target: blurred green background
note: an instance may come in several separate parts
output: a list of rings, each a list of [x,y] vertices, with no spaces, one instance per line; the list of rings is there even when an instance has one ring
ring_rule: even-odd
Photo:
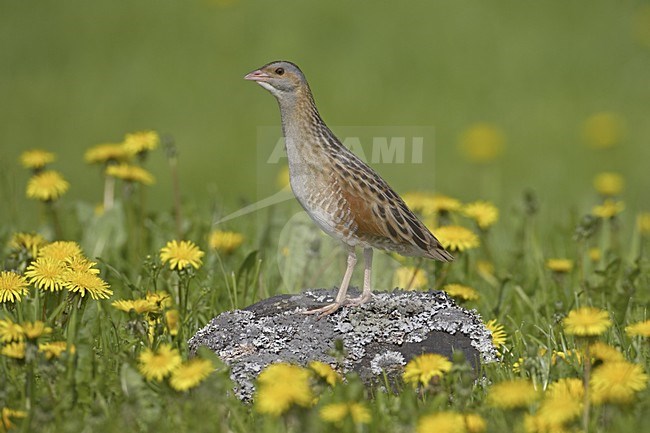
[[[173,136],[178,147],[183,199],[201,204],[216,197],[234,207],[243,196],[250,201],[260,195],[260,186],[275,183],[275,176],[259,170],[258,126],[279,125],[279,113],[273,98],[259,87],[242,79],[244,74],[274,59],[289,59],[299,64],[309,79],[323,118],[333,127],[416,125],[435,128],[435,159],[427,159],[430,178],[401,164],[378,168],[398,191],[432,189],[467,200],[490,199],[507,208],[529,187],[537,191],[547,210],[570,205],[585,213],[596,201],[591,185],[594,174],[604,170],[617,171],[625,177],[628,212],[650,208],[648,165],[650,158],[650,10],[647,1],[425,1],[401,2],[185,0],[42,1],[34,2],[1,0],[0,27],[0,170],[2,174],[3,222],[26,229],[39,204],[23,198],[28,174],[17,161],[22,150],[40,147],[57,153],[55,165],[72,184],[63,201],[82,200],[98,204],[103,186],[98,169],[83,163],[84,149],[102,142],[120,142],[125,133],[149,128]],[[497,161],[478,169],[458,151],[458,137],[475,122],[489,122],[502,130],[506,138],[505,152]],[[595,150],[581,139],[582,124],[591,114],[611,111],[624,120],[625,131],[614,148]],[[170,209],[172,201],[171,182],[164,152],[157,151],[147,166],[158,179],[148,195],[153,209]]]

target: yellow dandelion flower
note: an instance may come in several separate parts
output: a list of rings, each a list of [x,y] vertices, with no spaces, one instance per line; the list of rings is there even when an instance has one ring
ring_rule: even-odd
[[[45,238],[39,234],[33,233],[15,233],[12,237],[9,244],[12,249],[23,249],[28,251],[32,257],[36,257],[38,253],[40,247],[46,244]]]
[[[459,200],[449,196],[441,194],[436,194],[431,198],[430,209],[432,213],[436,213],[455,212],[461,210],[462,204]]]
[[[450,251],[463,251],[479,247],[479,239],[477,235],[470,230],[464,227],[452,225],[448,226],[444,226],[437,228],[435,235],[444,248]]]
[[[525,414],[523,421],[523,427],[524,427],[523,431],[526,433],[547,433],[547,428],[542,422],[538,416],[531,414]],[[566,433],[562,430],[553,433]]]
[[[128,182],[135,182],[147,185],[151,185],[156,182],[153,175],[145,169],[137,165],[125,163],[119,163],[121,164],[110,165],[105,169],[105,174]]]
[[[644,212],[637,215],[637,228],[640,234],[644,236],[650,236],[650,212]]]
[[[51,152],[43,150],[38,149],[34,149],[23,152],[20,157],[21,162],[24,167],[30,169],[40,169],[47,165],[55,160],[55,154]]]
[[[25,276],[29,279],[29,283],[32,284],[39,289],[53,292],[61,290],[65,281],[64,276],[66,269],[63,261],[47,257],[39,257],[26,268]]]
[[[48,326],[42,321],[35,321],[33,322],[26,322],[22,324],[24,334],[27,339],[34,340],[44,335],[52,334],[52,328]]]
[[[410,383],[416,386],[420,383],[426,385],[435,377],[440,377],[451,369],[452,365],[451,361],[443,355],[431,353],[426,353],[415,357],[409,361],[405,367],[403,375],[403,379],[406,383]]]
[[[111,303],[112,306],[117,309],[129,313],[132,309],[137,314],[143,314],[148,313],[159,312],[160,308],[154,303],[146,299],[137,299],[133,300],[117,300]]]
[[[578,400],[582,400],[584,396],[584,387],[583,380],[579,378],[562,378],[550,384],[547,390],[547,395],[552,398],[562,396],[566,396]]]
[[[240,233],[229,231],[214,230],[209,234],[208,243],[211,248],[226,254],[230,254],[242,244],[244,240],[244,236]]]
[[[12,271],[0,271],[0,303],[21,301],[21,297],[28,293],[27,282],[26,278]]]
[[[348,403],[340,402],[342,403],[331,403],[326,405],[320,409],[319,414],[320,418],[325,421],[335,423],[341,423],[346,417],[349,411]]]
[[[603,219],[607,219],[612,218],[622,212],[625,208],[624,202],[620,201],[615,201],[610,199],[606,199],[601,205],[594,206],[592,210],[593,215]]]
[[[86,258],[82,256],[73,256],[65,259],[65,265],[68,270],[76,272],[85,272],[93,274],[99,274],[99,270],[93,267],[98,263],[93,262]]]
[[[650,320],[646,320],[646,321],[634,323],[629,325],[625,328],[625,332],[632,337],[636,336],[645,337],[650,337]]]
[[[90,148],[85,152],[84,157],[85,161],[90,164],[102,164],[110,162],[125,162],[130,159],[131,155],[122,144],[106,143],[104,144],[99,144]]]
[[[570,431],[564,423],[559,421],[565,418],[567,423],[574,419],[575,408],[581,406],[581,402],[572,402],[564,407],[561,407],[563,399],[553,399],[544,407],[540,408],[537,413],[533,415],[529,414],[524,414],[524,431],[527,433],[566,433]],[[552,412],[557,406],[558,412]]]
[[[599,262],[602,256],[601,251],[598,247],[592,247],[594,248],[590,248],[588,252],[589,258],[593,263]]]
[[[88,293],[93,300],[106,299],[110,297],[114,292],[108,288],[111,287],[103,280],[94,273],[74,271],[66,271],[64,286],[71,292],[78,292],[83,297]]]
[[[370,412],[365,405],[357,402],[342,402],[338,403],[331,403],[326,405],[318,412],[321,419],[327,422],[338,424],[340,424],[349,416],[352,420],[354,424],[368,424],[371,420],[371,416]]]
[[[526,407],[532,404],[538,399],[539,395],[533,384],[525,380],[515,379],[494,384],[489,390],[488,395],[488,403],[492,406],[504,409],[512,409]]]
[[[178,310],[169,310],[165,312],[165,319],[166,325],[170,335],[174,336],[178,335],[180,324],[180,319]]]
[[[564,329],[567,334],[587,337],[601,335],[610,327],[612,323],[607,312],[593,307],[582,307],[575,310],[571,310],[563,321],[563,325]]]
[[[467,431],[464,415],[456,412],[446,411],[444,412],[439,412],[423,416],[417,421],[416,433],[466,433]]]
[[[593,183],[595,190],[600,194],[604,196],[614,196],[618,195],[624,190],[625,182],[623,178],[620,174],[612,172],[601,172],[594,178]]]
[[[123,145],[127,152],[133,155],[139,154],[153,150],[159,146],[160,142],[159,134],[156,131],[148,130],[126,134]]]
[[[255,399],[255,409],[260,413],[274,416],[278,416],[286,412],[294,404],[304,407],[308,407],[312,404],[314,397],[309,384],[310,374],[309,370],[295,365],[284,363],[277,363],[267,367],[262,371],[258,377],[258,384]]]
[[[25,342],[21,341],[19,342],[15,342],[7,344],[1,349],[0,354],[11,358],[18,359],[23,359],[25,356],[25,351],[26,347]]]
[[[458,199],[442,194],[434,194],[422,192],[409,192],[404,195],[404,200],[408,207],[414,211],[422,213],[425,216],[455,212],[461,210],[462,204]]]
[[[211,374],[215,369],[211,361],[207,359],[196,358],[185,362],[172,371],[170,379],[170,383],[171,387],[178,391],[186,391],[197,386]]]
[[[360,403],[356,402],[350,404],[349,409],[350,414],[352,419],[355,424],[368,424],[371,420],[371,416],[370,412],[367,407]]]
[[[594,114],[584,121],[582,128],[582,134],[583,138],[588,145],[592,147],[601,149],[613,147],[623,140],[625,133],[625,121],[621,116],[615,113],[607,112],[603,112]]]
[[[492,339],[492,343],[498,351],[500,348],[505,346],[507,339],[507,334],[504,329],[503,325],[498,323],[496,319],[492,319],[486,323],[486,327],[491,333]]]
[[[73,355],[76,351],[76,347],[72,344],[68,345],[67,341],[56,341],[52,342],[43,343],[39,344],[39,351],[45,354],[46,359],[59,358],[63,352],[67,352]]]
[[[5,407],[3,407],[1,415],[1,419],[2,423],[0,425],[4,427],[4,431],[8,432],[15,427],[13,423],[12,424],[12,419],[21,419],[27,417],[27,412],[20,410],[15,410]]]
[[[515,373],[519,373],[521,372],[521,368],[523,367],[525,362],[524,358],[520,357],[512,364],[512,371]]]
[[[290,178],[289,167],[285,165],[280,170],[277,175],[276,179],[276,183],[280,189],[282,189],[289,188],[290,184]]]
[[[573,268],[573,261],[569,259],[551,258],[546,261],[546,267],[550,270],[556,273],[560,274],[565,273],[569,273]]]
[[[417,192],[408,192],[402,195],[404,201],[410,209],[416,212],[420,212],[424,214],[431,214],[435,212],[432,208],[432,195],[427,193]]]
[[[177,349],[172,348],[170,344],[161,344],[156,352],[148,348],[141,353],[138,358],[139,363],[138,368],[141,374],[149,381],[155,380],[160,381],[167,376],[182,363],[182,359]]]
[[[574,359],[578,364],[582,364],[582,355],[579,351],[575,350],[557,351],[553,350],[551,354],[551,364],[556,365],[558,358],[568,363],[572,363]],[[539,354],[543,356],[542,352]]]
[[[611,346],[601,341],[597,341],[590,345],[589,348],[590,357],[596,360],[604,362],[618,362],[625,361],[624,355],[614,347]]]
[[[61,261],[64,261],[69,258],[83,255],[81,248],[76,242],[70,241],[57,241],[48,244],[41,248],[39,254],[40,257],[50,258]]]
[[[59,199],[69,188],[70,184],[65,180],[61,174],[53,170],[47,170],[34,175],[30,179],[28,183],[26,193],[27,197],[43,201],[49,201]]]
[[[622,361],[620,362],[607,362],[596,368],[593,372],[590,380],[591,398],[595,404],[611,403],[620,404],[630,403],[633,399],[636,393],[645,389],[648,384],[649,376],[645,374],[641,365]]]
[[[459,284],[448,284],[443,287],[443,289],[446,293],[453,297],[469,301],[478,300],[480,296],[478,292],[474,289],[468,286],[463,285]]]
[[[494,160],[501,155],[505,147],[505,136],[501,129],[494,125],[486,122],[480,122],[472,125],[460,135],[459,146],[462,153],[469,161],[476,163],[487,163]]]
[[[173,271],[174,269],[181,270],[190,266],[191,266],[197,269],[203,264],[201,259],[204,254],[192,241],[178,241],[174,240],[168,242],[160,251],[160,257],[163,263],[169,261],[170,267]]]
[[[310,374],[308,370],[302,367],[292,364],[282,362],[273,364],[266,367],[258,377],[258,381],[262,386],[271,385],[277,385],[291,378],[299,379],[302,381],[308,381]]]
[[[403,288],[406,290],[417,290],[427,286],[428,280],[426,273],[422,269],[414,267],[401,267],[396,270],[394,276],[394,283],[396,287]]]
[[[465,426],[468,433],[482,433],[487,429],[487,424],[484,418],[477,414],[470,413],[468,414],[464,414]]]
[[[318,361],[311,361],[308,366],[316,375],[324,380],[327,384],[331,386],[335,386],[341,379],[338,373],[329,365],[325,363]]]
[[[168,293],[162,292],[148,292],[145,297],[146,300],[153,303],[160,308],[170,307],[172,305],[172,301],[171,297]]]
[[[542,423],[550,427],[559,426],[578,418],[582,412],[582,400],[567,394],[556,393],[552,396],[545,398],[542,402],[536,414]]]
[[[481,229],[485,230],[494,224],[498,219],[499,215],[499,211],[493,204],[486,201],[478,201],[469,203],[464,206],[462,211],[464,215],[474,220]]]
[[[0,342],[6,343],[14,341],[22,341],[24,337],[24,332],[22,326],[16,323],[9,319],[0,319]]]

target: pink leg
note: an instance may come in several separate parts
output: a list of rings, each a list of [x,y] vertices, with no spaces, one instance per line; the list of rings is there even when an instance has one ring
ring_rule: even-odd
[[[359,297],[350,299],[344,305],[357,306],[363,304],[367,302],[372,298],[371,287],[372,261],[373,252],[373,248],[364,248],[364,281],[362,294]]]
[[[318,314],[319,318],[333,313],[339,309],[343,304],[346,297],[347,291],[352,274],[357,261],[356,254],[353,247],[348,247],[347,269],[346,270],[341,284],[334,302],[326,306],[306,311],[303,314]]]

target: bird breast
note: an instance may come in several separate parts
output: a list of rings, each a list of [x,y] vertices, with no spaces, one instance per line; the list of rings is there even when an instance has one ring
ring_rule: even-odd
[[[288,143],[287,150],[289,162],[290,185],[297,200],[319,227],[329,235],[347,243],[355,244],[354,239],[355,223],[348,205],[343,194],[341,182],[335,177],[335,173],[329,165],[327,159],[321,155],[319,149],[309,146],[299,152],[291,152],[291,148]]]

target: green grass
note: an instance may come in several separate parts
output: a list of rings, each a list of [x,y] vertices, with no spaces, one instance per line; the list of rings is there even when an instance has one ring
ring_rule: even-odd
[[[169,343],[187,357],[187,339],[218,313],[246,305],[275,294],[336,285],[343,270],[344,252],[287,202],[273,205],[253,216],[236,218],[227,225],[246,236],[243,244],[228,255],[208,249],[207,240],[213,215],[190,203],[182,208],[182,238],[193,240],[207,253],[199,270],[173,271],[159,259],[159,249],[176,236],[172,212],[139,211],[147,187],[137,186],[127,197],[119,187],[116,207],[98,215],[88,203],[63,199],[53,205],[62,223],[62,239],[78,241],[88,257],[93,257],[114,293],[110,300],[95,300],[66,291],[54,293],[31,289],[19,303],[3,302],[1,316],[19,323],[43,319],[54,331],[37,341],[66,341],[76,347],[75,353],[48,360],[29,342],[23,359],[0,356],[3,407],[26,410],[28,418],[13,420],[24,431],[252,431],[329,431],[333,426],[319,418],[319,411],[330,402],[361,401],[370,412],[370,425],[355,425],[349,420],[340,425],[340,431],[413,431],[419,418],[444,410],[480,414],[487,422],[487,431],[520,431],[526,413],[536,413],[539,402],[519,411],[495,410],[486,401],[491,384],[516,377],[530,380],[540,391],[559,378],[583,378],[584,366],[575,354],[584,351],[583,341],[565,333],[560,320],[578,306],[593,305],[608,311],[614,325],[598,339],[617,348],[627,360],[650,370],[647,341],[624,334],[625,325],[647,319],[649,272],[647,253],[650,239],[618,217],[608,220],[577,220],[570,210],[560,210],[562,224],[544,221],[530,198],[516,206],[512,214],[487,231],[480,231],[481,247],[460,254],[446,272],[431,262],[420,262],[432,288],[456,281],[479,290],[480,300],[466,303],[487,319],[496,319],[504,325],[508,336],[501,362],[483,367],[484,380],[476,382],[461,358],[441,382],[416,391],[409,385],[400,386],[398,394],[387,394],[379,388],[364,388],[353,374],[335,388],[317,386],[319,401],[309,408],[295,407],[279,418],[262,414],[233,396],[227,367],[207,352],[200,355],[214,361],[217,370],[190,392],[177,392],[165,382],[147,381],[138,371],[138,358],[145,349]],[[646,388],[625,404],[592,406],[589,416],[590,431],[633,431],[642,428],[650,417],[650,394]],[[140,298],[153,291],[170,293],[173,301],[162,310],[179,310],[181,320],[177,335],[170,335],[161,312],[147,314],[125,313],[110,306],[113,300]],[[403,263],[379,253],[374,272],[376,290],[391,290],[394,271],[400,266],[417,263],[409,259]],[[29,252],[7,246],[2,259],[5,269],[22,273],[31,261]],[[569,258],[576,266],[566,274],[553,273],[544,266],[549,257]],[[452,212],[446,222],[474,227],[468,219]],[[478,262],[489,258],[495,269],[490,275],[478,271]],[[40,230],[50,237],[54,231],[53,220],[45,218]],[[589,260],[588,248],[599,247],[603,254],[599,261]],[[7,245],[12,232],[4,229],[2,243]],[[579,426],[579,418],[568,424]],[[360,274],[352,282],[360,284]]]
[[[339,431],[410,432],[422,416],[443,410],[479,413],[487,421],[487,432],[520,431],[525,414],[537,412],[538,403],[517,412],[491,408],[486,400],[491,384],[519,376],[544,389],[558,378],[583,378],[585,365],[572,356],[559,360],[553,352],[575,353],[583,343],[564,332],[561,319],[578,306],[592,305],[608,311],[614,325],[598,339],[616,347],[626,359],[650,371],[648,341],[625,334],[627,324],[648,319],[650,239],[638,232],[636,214],[650,210],[647,172],[650,105],[648,41],[639,31],[649,12],[643,2],[578,1],[574,2],[412,2],[409,6],[336,1],[319,4],[207,1],[167,2],[147,1],[2,3],[0,33],[4,43],[0,63],[0,118],[0,165],[2,269],[23,273],[31,258],[7,245],[18,231],[39,232],[49,240],[77,241],[115,293],[110,300],[80,299],[65,292],[53,295],[32,288],[20,303],[2,303],[0,318],[18,321],[45,319],[54,332],[45,339],[69,341],[77,352],[49,360],[29,347],[25,360],[0,356],[0,406],[28,412],[12,431],[161,431],[307,432],[333,431],[317,414],[330,402],[362,401],[370,411],[371,424],[354,426],[348,419]],[[217,370],[191,392],[177,392],[165,382],[147,382],[138,371],[138,357],[145,348],[169,342],[187,357],[186,340],[217,314],[276,294],[338,285],[345,261],[339,247],[302,216],[295,201],[282,202],[213,226],[217,221],[275,192],[275,177],[283,164],[267,164],[279,121],[277,106],[267,93],[241,78],[247,72],[277,57],[296,61],[308,76],[323,118],[342,136],[360,136],[367,152],[372,131],[427,131],[423,164],[372,164],[401,193],[414,190],[445,193],[465,201],[492,200],[500,209],[500,221],[481,237],[481,247],[461,255],[443,277],[432,262],[421,263],[431,286],[454,281],[477,289],[482,297],[465,305],[504,325],[508,336],[502,362],[484,367],[486,380],[475,382],[460,359],[439,383],[418,391],[405,384],[396,395],[363,387],[353,375],[336,388],[318,387],[320,399],[312,408],[295,408],[279,418],[264,415],[233,397],[227,368],[214,358]],[[173,137],[179,158],[182,221],[179,236],[175,225],[172,177],[164,149],[155,150],[145,164],[158,181],[126,197],[119,183],[117,207],[100,215],[93,211],[102,198],[103,179],[99,170],[83,163],[83,151],[96,143],[121,141],[125,133],[150,128]],[[59,159],[52,165],[70,181],[71,188],[55,205],[62,231],[58,239],[47,205],[24,197],[30,173],[17,162],[21,152],[35,147],[54,151]],[[650,393],[646,387],[629,404],[592,406],[588,431],[619,432],[643,430],[650,420]],[[170,292],[183,321],[176,337],[160,325],[150,335],[143,316],[114,309],[111,301],[138,298],[153,290]],[[506,135],[505,154],[483,167],[467,162],[458,150],[458,138],[471,124],[487,121]],[[625,178],[625,212],[591,227],[582,220],[601,199],[591,185],[595,173],[614,170]],[[592,149],[581,139],[582,122],[597,112],[614,112],[625,121],[625,132],[611,149]],[[201,269],[180,276],[159,262],[159,249],[178,237],[196,242],[206,252]],[[235,230],[245,236],[244,244],[228,255],[208,249],[207,236],[212,228]],[[376,255],[375,290],[392,290],[394,271],[404,264],[389,255]],[[575,267],[566,275],[553,274],[544,264],[551,257],[572,259]],[[492,277],[477,272],[478,261],[489,259],[495,268]],[[591,247],[599,247],[603,258],[593,263],[587,254]],[[451,221],[476,229],[468,219],[453,214]],[[186,296],[187,307],[179,306],[179,292]],[[362,282],[358,271],[352,284]],[[569,426],[582,426],[578,417]]]

